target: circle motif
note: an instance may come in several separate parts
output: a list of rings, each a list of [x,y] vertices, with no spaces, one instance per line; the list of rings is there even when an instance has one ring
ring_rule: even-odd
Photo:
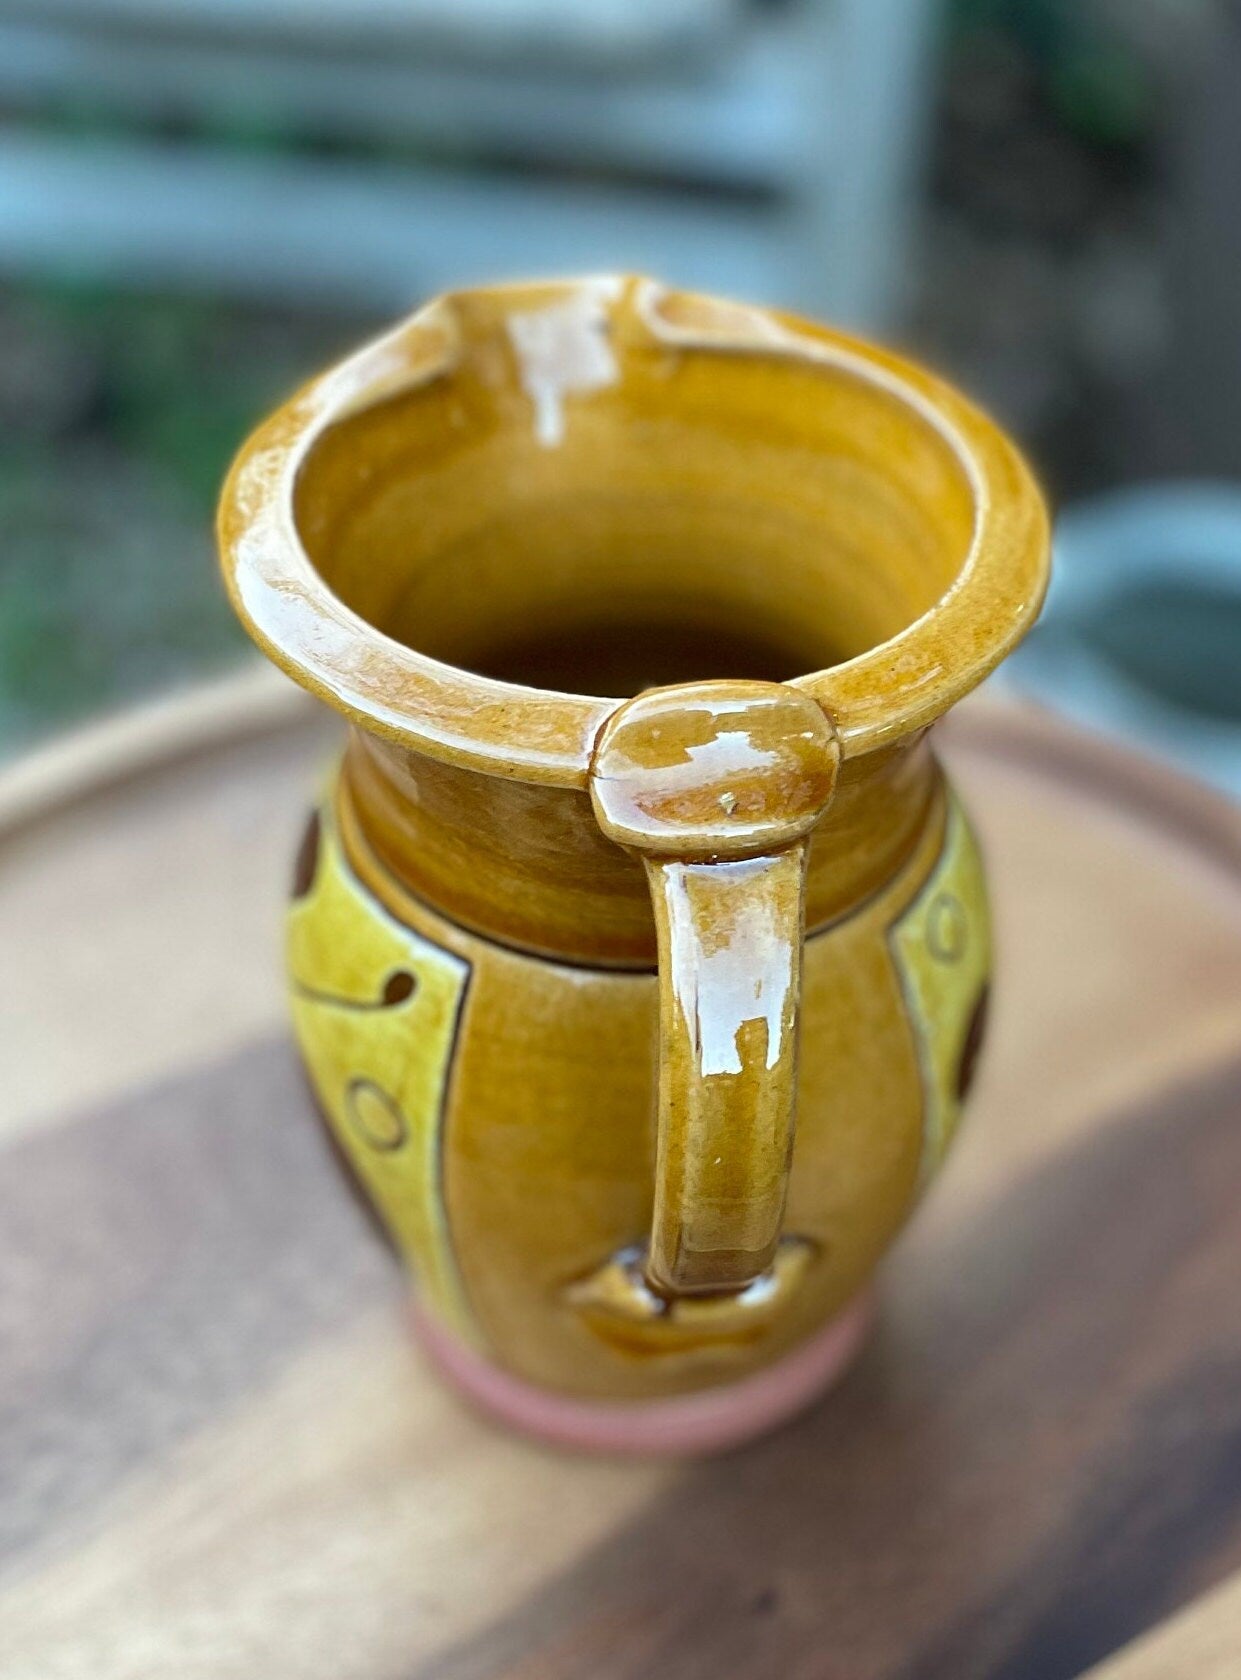
[[[959,899],[950,892],[940,891],[930,905],[927,917],[927,944],[932,955],[938,960],[954,964],[963,956],[968,940],[968,925],[965,911]]]
[[[346,1096],[349,1118],[354,1128],[367,1144],[378,1150],[390,1151],[399,1147],[408,1138],[408,1124],[396,1100],[373,1080],[360,1077],[352,1080],[347,1089]]]
[[[384,1007],[392,1007],[409,999],[417,989],[417,982],[415,977],[409,970],[397,969],[388,978],[382,991],[382,1002]]]

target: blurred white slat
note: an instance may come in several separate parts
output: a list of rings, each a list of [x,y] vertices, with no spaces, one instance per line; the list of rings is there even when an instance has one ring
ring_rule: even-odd
[[[230,34],[240,40],[287,39],[334,48],[359,43],[386,45],[452,42],[496,55],[542,53],[569,60],[618,63],[718,44],[743,8],[744,0],[523,0],[49,0],[47,0],[4,0],[4,12],[96,26],[102,22],[132,30],[181,32],[185,36]]]
[[[906,286],[939,0],[807,0],[778,9],[718,0],[584,6],[552,0],[406,0],[408,33],[384,36],[401,9],[396,0],[349,0],[360,27],[350,32],[335,8],[297,0],[0,0],[0,96],[14,114],[77,106],[118,116],[133,128],[128,145],[36,127],[10,130],[0,147],[0,268],[70,267],[130,284],[201,284],[234,292],[388,311],[429,290],[506,275],[638,267],[683,284],[790,305],[865,331],[884,332],[899,312]],[[304,142],[317,139],[416,148],[399,164],[323,157]],[[627,18],[627,51],[583,54],[581,18],[604,40]],[[221,139],[230,131],[289,139],[286,155]],[[196,137],[174,148],[164,137],[170,123]],[[528,50],[540,30],[564,51]],[[697,51],[679,47],[695,15]],[[504,13],[511,30],[476,27]],[[646,57],[630,51],[645,30]]]
[[[9,132],[0,136],[0,268],[64,267],[124,283],[208,285],[234,294],[371,309],[404,310],[429,291],[516,274],[578,272],[603,267],[657,272],[669,281],[779,300],[796,291],[795,251],[774,208],[739,216],[735,206],[531,176],[514,178],[445,170],[421,172],[279,155],[241,155],[227,149],[95,140],[88,146],[71,140]]]
[[[145,121],[186,120],[375,142],[429,140],[441,149],[508,154],[552,164],[559,161],[776,188],[796,166],[799,153],[799,64],[781,31],[741,31],[726,55],[706,68],[677,61],[650,75],[569,75],[563,66],[537,61],[520,65],[439,57],[409,49],[366,54],[353,39],[331,52],[206,36],[189,43],[175,34],[74,30],[56,22],[7,21],[5,0],[0,0],[0,95],[22,107],[78,89],[94,101]]]

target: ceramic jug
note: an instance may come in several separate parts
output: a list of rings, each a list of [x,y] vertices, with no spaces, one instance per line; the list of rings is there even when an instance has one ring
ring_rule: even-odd
[[[791,1413],[844,1367],[864,1332],[875,1268],[943,1159],[957,1125],[983,1029],[990,958],[986,893],[971,827],[931,751],[928,728],[998,663],[1033,623],[1046,582],[1048,526],[1032,475],[999,429],[940,380],[895,356],[795,318],[623,277],[487,288],[442,297],[302,390],[251,437],[227,479],[218,528],[225,576],[238,616],[267,655],[349,721],[344,758],[304,836],[289,915],[288,968],[293,1023],[315,1093],[349,1166],[411,1269],[421,1337],[438,1366],[491,1412],[545,1435],[598,1447],[700,1449],[735,1441]]]

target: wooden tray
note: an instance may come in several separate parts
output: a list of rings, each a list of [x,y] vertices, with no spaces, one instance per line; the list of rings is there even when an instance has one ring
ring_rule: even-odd
[[[971,1118],[952,1165],[888,1266],[882,1330],[846,1385],[803,1420],[761,1444],[709,1464],[630,1465],[560,1456],[507,1437],[472,1416],[432,1380],[406,1334],[400,1280],[330,1167],[283,1030],[277,931],[290,851],[333,728],[283,681],[262,673],[93,731],[14,769],[0,785],[0,1066],[0,1672],[6,1679],[413,1680],[778,1677],[782,1680],[1059,1680],[1099,1664],[1111,1680],[1241,1673],[1241,1467],[1241,816],[1198,787],[1031,713],[975,703],[951,720],[944,742],[986,840],[997,892],[1001,974],[995,1030]]]

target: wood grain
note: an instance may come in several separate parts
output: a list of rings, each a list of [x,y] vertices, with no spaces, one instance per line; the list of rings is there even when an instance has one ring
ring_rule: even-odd
[[[326,742],[317,719],[297,708],[237,743],[198,722],[188,757],[175,742],[24,815],[1,841],[0,926],[19,959],[0,973],[0,1279],[0,1673],[5,1680],[268,1677],[301,1680],[811,1677],[817,1680],[1066,1680],[1100,1663],[1099,1680],[1231,1675],[1241,1670],[1241,1339],[1241,1126],[1241,822],[1207,793],[1046,721],[990,704],[964,709],[946,737],[954,769],[984,836],[996,882],[1001,971],[994,1036],[956,1159],[887,1269],[881,1331],[844,1388],[799,1423],[747,1451],[703,1465],[619,1465],[558,1456],[500,1435],[441,1392],[405,1336],[401,1283],[333,1172],[280,1025],[274,903]]]

